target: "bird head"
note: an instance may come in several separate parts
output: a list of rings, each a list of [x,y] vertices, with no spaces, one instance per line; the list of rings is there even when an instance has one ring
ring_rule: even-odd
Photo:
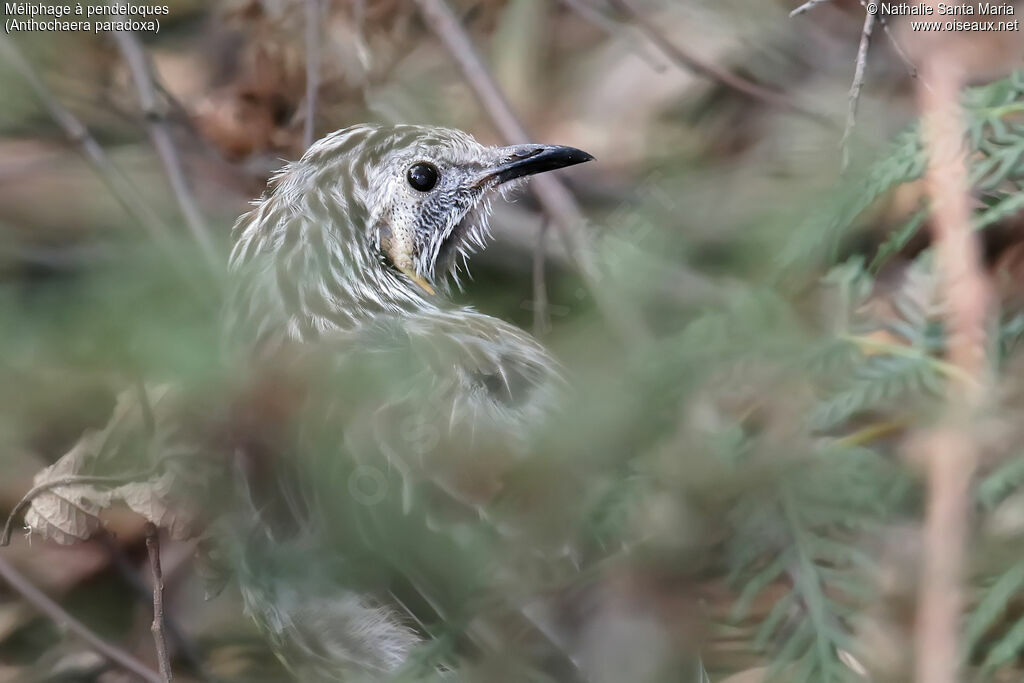
[[[292,279],[328,278],[321,288],[339,305],[361,307],[375,302],[391,309],[422,305],[452,276],[455,280],[471,254],[483,247],[489,235],[488,220],[490,197],[532,175],[589,161],[592,155],[571,147],[536,144],[486,147],[464,132],[446,128],[406,125],[359,125],[337,131],[314,143],[300,160],[281,169],[257,207],[236,224],[236,242],[232,257],[233,268],[268,251],[277,254],[277,280],[284,269]],[[309,292],[299,292],[293,299],[309,298]],[[279,263],[283,251],[288,263]]]
[[[585,162],[593,157],[572,147],[533,144],[498,147],[482,146],[465,133],[444,129],[419,129],[411,132],[401,144],[392,146],[373,167],[366,196],[368,205],[376,208],[371,218],[370,235],[376,247],[388,263],[428,293],[433,294],[433,283],[449,274],[457,280],[460,264],[467,267],[469,256],[484,246],[489,235],[488,216],[490,208],[489,197],[494,188],[507,189],[518,180],[534,174]]]
[[[399,126],[377,130],[384,133],[379,143],[361,157],[366,173],[366,182],[360,187],[362,203],[370,209],[368,237],[385,262],[430,294],[434,293],[433,284],[451,273],[457,280],[460,263],[466,265],[471,254],[484,246],[488,235],[489,196],[495,188],[507,189],[518,180],[534,174],[584,162],[593,158],[588,154],[572,147],[535,144],[495,147],[481,145],[469,135],[457,130],[414,126]]]

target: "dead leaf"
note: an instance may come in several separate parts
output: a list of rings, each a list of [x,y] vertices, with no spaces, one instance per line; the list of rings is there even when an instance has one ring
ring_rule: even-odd
[[[98,514],[110,504],[110,496],[91,485],[76,484],[53,487],[35,496],[25,516],[25,525],[42,538],[66,545],[86,540],[95,534],[103,525]],[[91,432],[82,437],[68,453],[55,463],[37,473],[33,479],[34,487],[39,487],[80,475],[86,464],[102,446],[103,433]]]
[[[190,538],[200,531],[198,498],[202,496],[203,485],[211,481],[210,473],[196,464],[212,462],[204,456],[200,442],[191,439],[186,407],[175,391],[164,386],[147,388],[145,405],[138,390],[124,391],[119,397],[112,417],[104,431],[87,433],[60,460],[36,474],[29,508],[25,516],[25,525],[44,539],[67,545],[86,540],[102,528],[101,512],[120,502],[150,522],[167,531],[176,541]]]
[[[110,493],[113,499],[121,501],[131,509],[159,528],[165,529],[173,540],[185,540],[195,535],[198,521],[193,515],[186,514],[182,507],[176,507],[172,501],[173,489],[176,482],[176,476],[169,471],[156,478],[143,482],[134,482],[120,486]]]

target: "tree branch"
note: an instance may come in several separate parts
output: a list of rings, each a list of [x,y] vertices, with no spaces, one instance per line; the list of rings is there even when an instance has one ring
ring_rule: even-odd
[[[152,604],[152,589],[141,576],[125,552],[110,533],[101,533],[95,538],[106,548],[117,571],[136,594],[148,604]],[[194,643],[189,640],[181,626],[164,610],[163,622],[172,650],[176,648],[178,657],[185,662],[200,681],[206,682],[210,680],[210,676]]]
[[[626,343],[637,343],[650,337],[645,324],[627,308],[611,301],[599,284],[599,275],[583,230],[585,220],[572,194],[555,176],[539,175],[532,179],[531,187],[540,204],[557,225],[565,247],[601,313]],[[504,94],[490,74],[458,19],[444,0],[416,0],[424,21],[438,36],[460,68],[466,80],[506,141],[511,144],[525,144],[533,141],[512,110]]]
[[[911,78],[918,79],[919,77],[918,69],[901,45],[892,31],[886,16],[878,12],[876,17],[892,46],[894,51],[905,65]],[[860,4],[867,10],[867,0],[860,0]]]
[[[621,24],[610,18],[597,9],[587,0],[561,0],[567,7],[578,14],[581,18],[595,26],[610,36],[620,38],[626,45],[630,49],[653,69],[660,73],[665,71],[667,66],[647,52],[646,46],[638,43],[634,36],[626,35],[622,28]]]
[[[91,136],[87,129],[73,114],[57,101],[18,48],[9,38],[2,36],[0,40],[0,50],[14,69],[28,84],[50,115],[87,160],[125,209],[145,227],[156,241],[166,245],[169,241],[169,230],[151,210],[139,201],[137,189],[112,164],[97,141]]]
[[[129,31],[113,31],[112,33],[128,67],[137,91],[148,134],[160,159],[177,202],[187,225],[203,256],[214,273],[222,269],[222,261],[212,241],[209,229],[196,202],[189,184],[179,155],[168,126],[164,110],[160,104],[152,76],[151,65],[137,37]]]
[[[146,545],[151,569],[153,602],[153,620],[151,626],[158,662],[160,674],[165,683],[169,683],[173,678],[164,631],[163,591],[164,587],[160,558],[159,537],[159,531],[153,523],[147,522],[145,526]]]
[[[184,282],[205,300],[209,297],[195,282],[194,276],[174,253],[174,243],[172,231],[153,210],[140,199],[141,193],[137,187],[117,169],[84,124],[57,100],[15,44],[3,34],[0,38],[0,52],[18,74],[31,88],[39,101],[93,169],[115,198],[132,218],[138,222],[163,252]]]
[[[164,683],[164,679],[130,654],[105,641],[86,626],[72,616],[58,604],[33,585],[0,555],[0,575],[9,586],[40,612],[57,624],[76,635],[84,641],[96,652],[113,664],[133,674],[148,683]]]
[[[842,158],[841,163],[841,170],[845,171],[849,164],[849,140],[855,127],[857,110],[864,79],[869,48],[877,13],[871,13],[865,9],[865,17],[857,54],[854,78],[852,82],[848,97],[848,111],[847,118],[840,144]]]
[[[739,76],[689,52],[667,38],[654,22],[634,8],[628,0],[611,0],[612,4],[629,17],[648,38],[655,45],[678,66],[715,81],[732,90],[757,101],[796,113],[829,127],[833,125],[831,120],[823,114],[804,107],[783,94]]]

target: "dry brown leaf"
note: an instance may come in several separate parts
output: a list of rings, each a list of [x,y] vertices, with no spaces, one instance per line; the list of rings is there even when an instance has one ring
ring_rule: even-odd
[[[181,506],[175,506],[172,500],[176,477],[172,472],[165,472],[160,476],[144,482],[134,482],[123,485],[111,492],[112,498],[122,502],[135,512],[158,527],[167,530],[173,540],[184,540],[195,536],[198,519],[184,511]]]
[[[199,531],[198,506],[181,504],[196,492],[189,489],[197,483],[185,484],[192,467],[175,467],[175,460],[196,454],[187,441],[187,430],[181,430],[181,407],[177,396],[165,386],[146,389],[152,416],[147,415],[136,391],[122,392],[113,415],[104,431],[87,433],[60,460],[36,474],[29,508],[25,516],[25,526],[44,539],[67,545],[89,539],[103,527],[101,512],[120,502],[179,541],[191,537]]]
[[[98,514],[110,504],[110,496],[91,485],[76,484],[53,487],[35,496],[25,516],[25,525],[42,538],[66,545],[87,540],[103,526]],[[79,475],[86,466],[86,461],[93,458],[102,445],[105,436],[101,433],[91,432],[82,437],[69,452],[55,463],[36,474],[33,480],[34,487],[43,486]]]

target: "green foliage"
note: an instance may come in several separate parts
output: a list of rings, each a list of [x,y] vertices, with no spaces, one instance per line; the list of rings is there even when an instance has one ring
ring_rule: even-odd
[[[992,195],[996,199],[977,215],[977,228],[983,229],[1019,211],[1024,205],[1016,186],[1005,187],[1024,176],[1024,124],[1006,120],[1010,115],[1024,111],[1024,72],[1018,71],[1007,78],[992,84],[968,90],[963,97],[968,127],[966,138],[971,153],[971,179],[979,193]],[[920,125],[914,125],[898,137],[881,156],[864,171],[843,179],[835,196],[824,197],[820,204],[794,232],[780,259],[783,267],[822,260],[835,261],[844,237],[848,235],[864,212],[898,186],[922,178],[927,162],[922,146]],[[925,222],[928,211],[922,209],[913,214],[902,227],[896,230],[877,252],[871,269],[877,271],[885,261],[907,244]]]
[[[940,359],[947,344],[935,298],[931,251],[926,249],[883,282],[876,279],[928,221],[930,207],[922,205],[884,238],[867,267],[859,254],[840,261],[844,239],[855,232],[864,213],[901,185],[921,178],[926,164],[918,124],[899,136],[882,157],[862,173],[851,176],[793,232],[782,255],[783,266],[837,263],[822,280],[828,320],[788,355],[811,384],[814,398],[805,413],[808,433],[828,437],[799,463],[736,504],[726,560],[738,592],[731,617],[738,622],[750,618],[753,602],[767,590],[782,591],[768,611],[756,616],[751,645],[768,655],[775,678],[788,681],[835,681],[851,679],[851,670],[838,658],[841,650],[857,656],[850,617],[872,601],[877,560],[861,549],[876,529],[912,512],[913,484],[886,443],[873,443],[875,436],[929,416],[955,370]],[[1006,79],[965,93],[972,181],[982,202],[975,215],[975,229],[986,230],[1024,210],[1024,125],[1009,118],[1024,110],[1024,71]],[[1009,609],[1024,591],[1024,566],[1020,553],[1008,552],[989,560],[964,626],[968,659],[983,680],[1019,658],[1024,648],[1024,619]],[[977,483],[977,500],[986,517],[1024,491],[1024,458],[1014,452]],[[718,341],[705,341],[720,350],[737,338],[725,333],[720,314],[694,322],[693,336],[719,330]],[[1006,315],[998,331],[1004,359],[1020,334],[1020,315]],[[758,349],[771,348],[771,326],[762,332]],[[775,320],[807,318],[792,308]]]
[[[643,103],[606,103],[599,95],[621,89],[603,65],[563,69],[571,50],[545,38],[542,3],[518,2],[506,6],[492,53],[499,77],[525,116],[536,106],[551,112],[530,122],[555,141],[567,131],[597,129],[607,141],[606,164],[571,179],[588,217],[608,210],[598,252],[599,286],[650,324],[653,340],[623,348],[595,318],[586,288],[557,255],[545,263],[552,325],[542,340],[565,361],[574,398],[556,411],[550,433],[530,434],[530,451],[480,466],[504,488],[491,499],[482,493],[493,483],[480,472],[481,500],[452,498],[440,473],[421,474],[426,435],[443,423],[395,422],[386,410],[356,417],[347,428],[319,414],[287,424],[286,434],[260,434],[262,411],[233,428],[267,440],[266,460],[309,454],[328,543],[280,543],[277,563],[262,557],[249,533],[239,539],[274,586],[307,594],[318,575],[400,602],[409,625],[426,638],[396,680],[433,682],[479,659],[501,668],[501,678],[488,671],[466,680],[552,680],[539,672],[558,658],[563,666],[606,646],[624,659],[646,657],[644,648],[599,628],[619,617],[627,626],[661,618],[665,642],[690,648],[705,628],[670,629],[674,617],[700,613],[690,595],[709,583],[726,585],[712,609],[741,649],[778,680],[820,683],[861,680],[851,660],[872,668],[876,654],[864,647],[860,623],[881,600],[879,576],[892,569],[885,542],[921,520],[920,485],[898,445],[906,433],[929,423],[956,369],[943,361],[946,344],[930,249],[914,252],[933,208],[921,200],[882,233],[877,211],[903,186],[922,179],[927,164],[918,121],[896,136],[873,163],[841,177],[832,191],[814,193],[755,155],[729,157],[763,131],[761,119],[718,122],[714,135],[659,108],[656,125],[635,116]],[[236,368],[220,368],[218,292],[187,292],[175,275],[154,268],[147,241],[142,249],[117,247],[118,268],[100,264],[70,285],[0,286],[0,325],[8,329],[0,357],[30,381],[2,381],[12,410],[0,411],[0,438],[13,454],[30,435],[63,378],[60,364],[205,388],[215,406],[229,405]],[[1023,73],[964,93],[971,178],[979,201],[974,226],[984,235],[1024,210],[1024,77]],[[979,535],[971,558],[972,593],[965,619],[965,660],[982,679],[1018,665],[1024,645],[1024,565],[1015,538]],[[439,120],[482,133],[490,126],[454,104],[447,64],[430,34],[429,46],[396,70],[406,81],[364,85],[370,107],[405,120]],[[1024,493],[1019,397],[1001,383],[992,451],[975,486],[978,529],[1003,516]],[[535,303],[530,297],[533,238],[495,244],[474,268],[473,304],[489,314],[528,325]],[[411,377],[418,365],[362,361],[339,381],[339,394],[359,406]],[[770,251],[742,229],[773,219],[761,202],[781,188],[781,203],[797,207],[803,216]],[[1007,310],[996,331],[1000,362],[1009,366],[1024,334],[1024,313]],[[517,206],[496,205],[500,233],[544,222],[528,198]],[[259,409],[291,408],[288,385],[254,388]],[[565,125],[562,93],[595,115],[594,124]],[[329,109],[326,89],[318,116],[337,128],[367,114]],[[533,624],[519,610],[538,601],[550,604],[557,619]],[[369,468],[382,499],[369,502],[352,494]],[[720,681],[746,664],[729,661],[691,678]],[[621,129],[604,131],[603,109],[629,112]],[[620,677],[639,683],[690,678],[681,665],[670,676]],[[756,280],[775,255],[785,277]],[[43,386],[34,370],[49,362],[58,378]],[[480,2],[477,40],[495,19]],[[700,644],[706,662],[720,645],[712,636]],[[381,443],[388,445],[389,462],[375,460]],[[250,502],[244,522],[264,513]],[[561,255],[552,227],[548,246]],[[788,174],[808,160],[794,158]],[[641,168],[656,167],[643,183]]]
[[[753,646],[772,654],[773,671],[787,681],[838,681],[851,679],[851,671],[837,659],[840,652],[854,650],[849,618],[870,594],[868,578],[877,565],[860,547],[855,538],[892,515],[907,488],[897,466],[875,452],[859,448],[829,448],[812,455],[772,487],[770,493],[751,507],[739,507],[736,531],[729,542],[734,581],[742,587],[732,613],[734,621],[747,618],[751,604],[768,586],[782,584],[785,590],[754,630]]]
[[[979,680],[991,680],[1001,668],[1011,666],[1019,657],[1024,645],[1024,617],[1014,611],[1013,606],[1024,592],[1024,560],[1018,552],[996,553],[987,570],[979,573],[973,607],[967,615],[964,633],[964,653],[967,660],[979,666]],[[997,514],[1001,506],[1011,504],[1024,493],[1024,457],[1019,453],[1015,453],[979,479],[976,489],[976,499],[987,519]],[[1017,542],[1016,538],[1010,541],[1011,546]]]
[[[841,182],[836,195],[823,198],[802,224],[797,227],[780,257],[781,267],[785,268],[823,261],[834,261],[842,241],[862,213],[896,186],[918,179],[924,174],[926,161],[922,148],[919,131],[917,126],[901,134],[891,145],[887,153],[858,178]]]

